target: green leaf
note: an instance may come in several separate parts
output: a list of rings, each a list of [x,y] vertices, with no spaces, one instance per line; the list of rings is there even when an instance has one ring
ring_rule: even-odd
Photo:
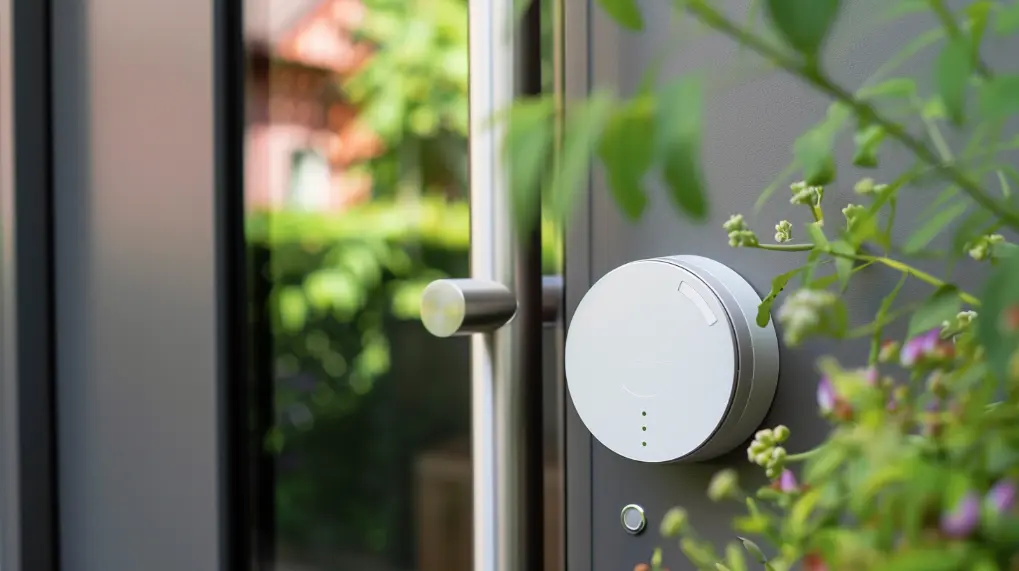
[[[767,563],[768,560],[758,545],[751,540],[743,537],[737,537],[749,555],[758,563]]]
[[[820,49],[838,16],[841,3],[840,0],[767,0],[766,5],[768,17],[788,44],[809,59],[815,59]]]
[[[947,285],[941,287],[916,310],[912,315],[909,323],[907,336],[912,337],[936,328],[941,328],[943,323],[952,319],[958,314],[961,308],[961,301],[958,295],[958,290],[953,286]]]
[[[644,175],[653,163],[654,120],[650,101],[646,98],[637,98],[615,111],[609,119],[600,141],[598,149],[598,155],[606,171],[610,191],[620,209],[631,219],[636,219],[641,216],[647,204],[647,196],[642,185]]]
[[[729,543],[726,548],[726,560],[728,567],[731,571],[748,571],[746,560],[742,548],[738,545],[734,543]]]
[[[788,533],[794,538],[802,538],[808,532],[808,521],[813,513],[821,497],[821,492],[818,488],[813,488],[797,500],[793,505],[789,512],[786,522]]]
[[[886,134],[885,128],[877,124],[873,124],[858,131],[854,136],[854,141],[856,148],[853,158],[853,165],[864,168],[876,168],[878,165],[878,152]]]
[[[970,75],[973,68],[972,52],[970,43],[964,38],[951,39],[943,48],[937,60],[935,72],[938,94],[948,114],[949,119],[957,125],[962,124],[964,117],[966,93]]]
[[[771,288],[768,294],[759,305],[756,320],[757,325],[762,328],[768,325],[771,316],[770,312],[773,304],[778,295],[782,292],[791,278],[801,271],[801,267],[774,277],[771,283]]]
[[[540,201],[541,185],[547,175],[550,166],[549,158],[553,151],[554,102],[549,96],[519,102],[508,111],[503,142],[503,153],[508,163],[512,165],[510,183],[514,216],[518,227],[524,228],[536,222],[526,217],[527,213],[534,213]]]
[[[910,275],[904,271],[895,287],[883,298],[878,311],[875,316],[874,321],[875,327],[871,342],[870,354],[868,361],[872,363],[876,362],[882,339],[881,338],[885,324],[885,320],[898,294]]]
[[[880,20],[885,23],[902,17],[907,15],[911,15],[920,12],[924,12],[929,10],[929,4],[924,0],[902,0],[900,1],[888,4],[887,8],[883,10],[880,16]]]
[[[844,447],[832,442],[828,442],[813,456],[808,460],[805,466],[803,479],[805,483],[817,484],[825,480],[842,467],[848,456],[848,452]]]
[[[835,257],[836,272],[841,287],[844,289],[847,284],[854,265],[854,260],[845,256],[852,256],[856,254],[856,249],[844,240],[836,240],[830,243],[831,252],[841,255]]]
[[[967,563],[969,559],[968,552],[958,548],[918,548],[897,553],[886,559],[881,563],[872,568],[872,571],[958,571],[969,570]]]
[[[973,54],[974,66],[977,62],[979,57],[979,49],[986,31],[989,14],[994,7],[994,3],[988,0],[979,0],[967,6],[964,11],[968,18],[970,29],[971,42],[974,49]]]
[[[955,229],[952,238],[952,255],[960,255],[965,254],[966,244],[975,238],[986,233],[986,226],[993,222],[993,215],[982,207],[974,210],[964,217]]]
[[[1000,379],[1010,378],[1017,347],[1019,347],[1019,328],[1014,327],[1014,322],[1019,311],[1019,275],[1019,256],[1011,256],[1001,261],[986,282],[981,300],[980,316],[977,320],[978,338],[987,352],[989,364]]]
[[[861,99],[871,99],[884,96],[895,97],[910,97],[916,93],[916,83],[912,78],[902,77],[894,77],[872,86],[866,86],[857,91],[857,97]]]
[[[754,206],[754,213],[759,213],[768,200],[778,188],[782,184],[787,183],[796,170],[796,161],[793,161],[784,168],[769,184],[760,194]]]
[[[995,32],[1001,35],[1008,35],[1019,30],[1019,1],[1015,1],[1001,8],[997,13],[995,19]]]
[[[808,236],[813,244],[820,250],[826,250],[830,247],[827,239],[820,224],[815,222],[806,224],[805,226]]]
[[[577,105],[573,111],[568,113],[564,138],[560,158],[551,183],[552,194],[549,201],[549,207],[553,215],[561,220],[565,219],[570,213],[577,194],[588,173],[593,150],[602,131],[612,105],[612,97],[606,91],[595,92],[587,101]]]
[[[912,254],[922,250],[950,224],[967,211],[969,204],[965,201],[961,201],[941,210],[936,213],[922,225],[911,234],[904,244],[903,251],[908,254]]]
[[[927,218],[931,216],[943,206],[956,196],[959,192],[958,187],[954,185],[949,185],[931,202],[917,218],[920,219]]]
[[[702,81],[694,76],[683,76],[666,88],[660,97],[656,115],[657,124],[656,153],[662,167],[662,174],[674,204],[693,219],[702,220],[706,218],[708,208],[700,162],[702,102]]]
[[[795,142],[793,148],[794,155],[803,170],[804,182],[812,186],[825,186],[834,180],[836,168],[832,148],[833,138],[827,130],[822,128],[814,128],[800,136]]]
[[[597,0],[598,6],[608,14],[616,23],[625,28],[634,31],[639,31],[643,29],[643,19],[639,8],[635,0]]]
[[[1001,120],[1019,112],[1019,74],[999,75],[992,78],[981,86],[979,94],[980,112],[986,120]]]

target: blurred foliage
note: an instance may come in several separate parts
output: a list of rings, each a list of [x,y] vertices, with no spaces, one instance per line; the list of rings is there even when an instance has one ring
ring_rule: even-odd
[[[790,185],[789,203],[800,207],[797,216],[775,221],[774,242],[757,234],[743,214],[734,214],[722,225],[731,247],[794,253],[803,266],[774,277],[771,290],[759,306],[757,326],[768,327],[773,303],[787,349],[811,339],[861,340],[871,347],[864,367],[846,367],[829,357],[818,360],[817,409],[832,429],[817,447],[794,454],[783,447],[791,432],[785,425],[759,431],[747,450],[747,461],[760,467],[769,483],[756,489],[740,487],[735,468],[720,471],[706,491],[710,499],[735,501],[740,507],[730,526],[738,535],[722,550],[697,532],[686,511],[679,507],[665,516],[661,531],[674,538],[690,566],[701,570],[832,571],[1002,571],[1019,569],[1019,256],[1019,201],[1012,188],[1017,184],[1015,120],[1019,117],[1019,73],[1007,61],[991,67],[982,51],[992,40],[1019,40],[1019,1],[900,0],[883,3],[880,34],[895,35],[904,18],[926,18],[938,27],[911,39],[859,85],[844,85],[824,63],[830,35],[854,4],[843,0],[761,0],[750,2],[749,13],[735,19],[722,1],[683,0],[672,5],[676,16],[723,37],[757,59],[766,70],[785,73],[829,100],[827,112],[790,143],[791,162],[758,198],[758,208],[797,172],[801,178]],[[709,59],[708,68],[663,78],[651,64],[640,88],[625,96],[601,89],[566,107],[564,143],[557,158],[532,152],[555,135],[554,108],[543,99],[518,103],[510,112],[506,148],[518,178],[550,180],[555,214],[564,217],[585,184],[590,160],[598,159],[616,205],[632,220],[644,215],[653,182],[689,220],[708,219],[707,182],[700,160],[706,102],[717,96],[718,57]],[[899,274],[897,285],[888,288],[876,312],[846,303],[850,291],[879,268]],[[646,19],[637,0],[597,0],[602,9],[624,30],[643,31]],[[928,193],[929,203],[904,241],[899,239],[899,200],[906,192]],[[946,268],[965,258],[985,264],[982,288],[966,292]],[[921,71],[901,69],[925,48],[937,48],[936,65]],[[852,159],[840,162],[836,150],[841,139],[852,140]],[[926,296],[897,297],[904,283],[926,288]],[[940,269],[927,273],[911,263],[921,252]],[[535,200],[536,185],[519,185],[517,201]],[[853,189],[853,203],[833,203],[838,188]],[[904,340],[885,329],[897,321],[909,328]],[[648,569],[664,570],[663,553],[656,551]],[[854,171],[881,167],[871,179]],[[943,188],[940,195],[930,194],[932,182]],[[940,242],[947,250],[929,250]]]
[[[341,81],[343,91],[350,100],[362,109],[361,119],[382,138],[388,152],[372,161],[371,168],[376,182],[377,196],[403,190],[403,194],[416,194],[426,187],[441,186],[448,192],[463,193],[467,187],[466,144],[468,129],[468,72],[467,5],[464,0],[365,0],[366,17],[357,34],[358,38],[372,43],[376,48],[366,65],[354,75]]]
[[[316,380],[310,401],[302,404],[310,410],[293,414],[309,419],[348,411],[358,396],[369,392],[375,379],[389,369],[390,349],[383,326],[389,316],[402,320],[418,319],[421,292],[432,279],[466,275],[470,212],[464,202],[427,197],[411,207],[399,201],[373,201],[339,214],[287,211],[254,213],[248,217],[248,241],[251,247],[266,250],[263,278],[271,283],[268,308],[276,351],[275,369],[278,379],[310,374]],[[547,228],[543,245],[544,272],[558,274],[561,262],[561,246],[556,233]],[[278,452],[284,447],[285,431],[281,424],[268,439],[270,448]],[[323,323],[341,324],[347,333],[325,333]],[[277,402],[283,410],[295,403]]]
[[[411,544],[412,460],[422,448],[468,431],[466,387],[450,382],[466,377],[466,347],[449,340],[432,340],[417,321],[421,291],[432,279],[468,274],[469,214],[467,203],[429,195],[413,205],[397,200],[372,201],[339,214],[290,211],[255,212],[247,217],[248,242],[254,267],[267,290],[255,319],[267,319],[270,328],[275,420],[265,439],[266,450],[277,457],[276,526],[281,542],[305,550],[350,548],[360,551],[385,551],[407,561]],[[556,234],[546,222],[543,256],[545,273],[559,273],[562,251]],[[393,376],[394,351],[398,351],[405,370]],[[408,400],[406,384],[423,386]]]

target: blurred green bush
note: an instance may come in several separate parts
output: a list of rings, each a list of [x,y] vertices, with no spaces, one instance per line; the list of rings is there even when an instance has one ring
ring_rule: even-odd
[[[446,342],[421,348],[431,340],[417,320],[421,292],[431,279],[468,276],[469,210],[467,203],[427,195],[419,201],[385,200],[369,202],[339,214],[287,211],[249,213],[246,231],[252,270],[262,285],[262,294],[253,296],[253,318],[268,323],[275,420],[265,437],[266,452],[277,456],[276,525],[281,542],[307,551],[326,544],[332,549],[345,545],[357,550],[382,551],[411,544],[410,516],[412,483],[386,481],[393,478],[409,478],[409,463],[422,447],[467,430],[467,391],[455,379],[466,378],[466,348]],[[543,249],[544,272],[557,274],[561,267],[561,250],[557,230],[546,222]],[[429,385],[409,403],[395,384]],[[401,372],[387,376],[395,360],[407,360]],[[379,420],[396,415],[399,426],[378,424],[392,421]],[[411,554],[395,553],[400,560]]]

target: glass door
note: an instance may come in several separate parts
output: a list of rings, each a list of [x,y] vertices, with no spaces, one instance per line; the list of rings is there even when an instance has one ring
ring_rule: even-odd
[[[27,52],[48,61],[25,77],[40,88],[16,101],[11,115],[39,120],[23,137],[46,163],[18,175],[41,183],[17,185],[17,198],[39,187],[53,203],[27,201],[41,224],[21,224],[23,250],[3,252],[3,355],[15,340],[22,359],[13,377],[5,360],[4,395],[11,379],[36,408],[21,408],[24,433],[5,463],[35,495],[2,520],[44,532],[23,537],[21,560],[50,555],[74,570],[219,571],[477,571],[562,570],[558,327],[543,327],[543,293],[540,276],[557,274],[561,255],[553,226],[519,239],[507,224],[505,171],[488,118],[520,93],[541,90],[541,23],[552,29],[535,4],[515,35],[509,33],[519,16],[509,0],[2,0],[35,17]],[[511,383],[495,383],[491,333],[448,339],[433,337],[420,322],[423,290],[437,279],[478,277],[484,271],[514,293],[515,321],[500,334],[522,351],[499,354],[500,367],[516,361]],[[517,479],[514,496],[499,496],[495,471]],[[24,272],[16,304],[9,303],[11,268]],[[516,453],[518,473],[497,461],[497,449]],[[19,329],[8,328],[11,306],[21,311]],[[3,221],[12,216],[5,178]]]
[[[557,273],[560,254],[555,228],[548,226],[528,244],[512,244],[500,208],[496,138],[481,124],[522,90],[541,90],[541,21],[546,24],[544,50],[550,60],[551,1],[542,19],[536,3],[517,40],[503,44],[481,41],[499,25],[512,25],[512,2],[459,0],[244,0],[244,225],[249,325],[247,483],[250,487],[251,552],[258,568],[285,571],[501,571],[494,544],[500,532],[492,518],[496,507],[494,439],[497,412],[486,405],[497,390],[483,369],[492,349],[491,336],[436,338],[421,324],[422,294],[433,280],[490,274],[512,282],[515,273],[505,248],[530,248],[531,278]],[[512,439],[529,438],[543,470],[538,492],[517,500],[540,503],[522,514],[540,567],[560,571],[561,472],[558,468],[557,329],[548,328],[530,348],[528,418],[530,433],[514,433]]]

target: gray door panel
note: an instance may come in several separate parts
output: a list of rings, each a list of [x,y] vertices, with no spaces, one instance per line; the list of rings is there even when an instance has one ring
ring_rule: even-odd
[[[597,172],[589,196],[574,219],[567,245],[567,313],[571,316],[588,286],[611,269],[635,259],[678,254],[696,254],[714,258],[738,270],[763,296],[775,275],[800,266],[802,255],[731,249],[720,226],[731,213],[745,213],[762,240],[770,240],[775,223],[784,218],[801,224],[808,213],[789,204],[787,184],[782,186],[760,214],[750,217],[757,195],[791,160],[790,146],[800,132],[823,117],[829,102],[785,74],[762,74],[749,55],[740,56],[733,44],[717,36],[671,22],[668,4],[644,4],[648,29],[641,35],[624,34],[583,1],[566,1],[566,88],[568,96],[581,95],[593,86],[614,86],[627,94],[641,81],[644,68],[670,41],[664,76],[704,69],[712,80],[729,86],[707,97],[703,162],[710,185],[711,215],[704,225],[678,217],[665,196],[656,190],[644,219],[634,224],[622,219]],[[724,458],[702,465],[642,465],[615,455],[594,440],[567,403],[567,540],[570,571],[627,571],[647,559],[654,547],[664,545],[657,528],[664,511],[677,504],[686,507],[699,530],[720,545],[736,535],[728,527],[733,507],[711,503],[704,494],[709,478],[721,467],[736,466],[746,482],[762,476],[748,463],[742,447]],[[815,412],[816,358],[832,354],[850,366],[864,365],[867,357],[867,343],[813,341],[793,351],[783,347],[779,390],[765,425],[786,424],[793,430],[789,450],[802,450],[821,439],[828,429]],[[844,3],[848,10],[828,49],[829,69],[839,82],[854,88],[904,44],[938,23],[921,15],[895,24],[894,34],[874,22],[881,2]],[[846,296],[852,323],[866,323],[899,275],[873,266],[862,273]],[[826,214],[831,224],[843,224],[841,207],[858,200],[851,191],[854,181],[869,175],[880,181],[893,178],[908,163],[906,154],[885,154],[885,168],[874,171],[841,170],[837,186],[825,194]],[[942,190],[938,185],[923,189],[911,189],[900,203],[900,218],[895,232],[900,240],[908,235],[913,219]],[[643,505],[648,517],[648,533],[630,537],[619,524],[620,509],[629,502]],[[903,70],[922,79],[929,74],[936,48],[914,58]],[[961,285],[977,288],[983,271],[964,262],[955,271]],[[673,544],[666,546],[666,564],[673,571],[690,568]],[[899,299],[920,299],[929,289],[910,281]],[[991,64],[1003,62],[1008,48],[992,44],[984,52]],[[850,165],[851,137],[844,137],[839,166]],[[747,2],[730,0],[726,4],[741,20]]]

